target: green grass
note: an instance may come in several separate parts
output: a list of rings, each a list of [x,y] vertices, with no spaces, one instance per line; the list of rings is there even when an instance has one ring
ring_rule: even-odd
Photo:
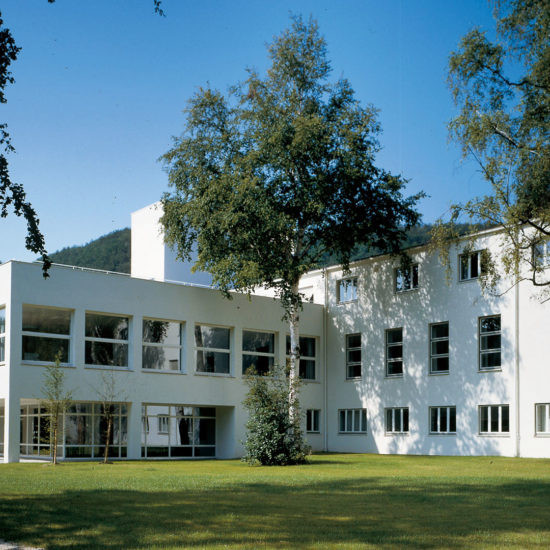
[[[320,548],[550,548],[550,460],[497,458],[419,457],[332,454],[314,456],[309,465],[290,467],[250,467],[237,461],[169,462],[129,462],[104,465],[93,463],[70,463],[55,466],[40,464],[20,464],[0,465],[0,538],[48,548]]]

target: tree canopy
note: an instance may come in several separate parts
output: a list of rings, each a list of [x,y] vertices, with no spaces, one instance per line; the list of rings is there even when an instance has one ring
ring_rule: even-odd
[[[209,87],[199,89],[187,105],[185,130],[164,157],[172,190],[163,197],[164,214],[162,221],[167,242],[175,247],[180,259],[189,259],[195,246],[197,253],[196,269],[211,272],[214,284],[227,294],[233,289],[250,292],[258,286],[270,287],[281,300],[290,324],[291,349],[290,378],[296,376],[299,353],[299,312],[303,301],[298,289],[300,277],[330,253],[347,270],[351,254],[360,244],[383,251],[397,252],[407,229],[418,221],[419,216],[414,207],[419,196],[403,197],[406,180],[375,165],[380,130],[376,108],[359,104],[350,83],[344,77],[332,82],[326,44],[315,21],[294,17],[289,28],[273,39],[267,50],[272,64],[265,75],[249,68],[247,80],[232,87],[226,95]]]
[[[491,188],[491,193],[452,207],[452,221],[465,215],[470,221],[500,225],[503,230],[503,246],[500,260],[504,274],[530,279],[535,285],[549,285],[550,281],[540,277],[543,267],[532,251],[550,236],[550,7],[549,1],[523,0],[495,1],[497,38],[493,43],[482,30],[476,28],[463,37],[458,49],[451,54],[449,62],[449,83],[459,114],[449,123],[450,136],[461,146],[464,157],[474,157]],[[495,286],[502,274],[492,261],[487,282],[490,286]],[[454,237],[452,228],[439,228],[437,238]],[[521,269],[529,265],[528,273]]]

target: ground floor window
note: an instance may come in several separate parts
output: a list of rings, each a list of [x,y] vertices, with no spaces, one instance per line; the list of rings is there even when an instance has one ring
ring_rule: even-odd
[[[386,433],[409,433],[409,407],[399,407],[397,408],[386,408]]]
[[[367,429],[367,420],[366,409],[347,409],[343,410],[339,410],[339,433],[366,433]]]
[[[216,410],[214,407],[194,407],[182,405],[163,405],[147,404],[142,406],[142,457],[151,458],[178,458],[215,457]]]
[[[509,405],[484,405],[479,407],[480,434],[505,434],[509,433]]]
[[[3,456],[4,452],[4,422],[5,408],[2,406],[0,406],[0,456]]]
[[[550,402],[545,404],[536,404],[536,435],[550,435]]]
[[[309,433],[320,433],[320,410],[316,409],[308,409],[306,412],[306,431]]]
[[[83,458],[102,457],[104,454],[107,430],[106,410],[102,404],[94,403],[75,403],[69,407],[62,421],[60,443],[58,447],[58,456],[66,458]],[[23,456],[51,456],[48,416],[45,409],[36,404],[21,406],[21,415],[20,451]],[[127,454],[127,406],[123,404],[110,404],[110,413],[114,419],[109,444],[109,456],[113,458],[124,458]]]
[[[430,433],[435,434],[456,433],[456,406],[450,407],[430,407]]]

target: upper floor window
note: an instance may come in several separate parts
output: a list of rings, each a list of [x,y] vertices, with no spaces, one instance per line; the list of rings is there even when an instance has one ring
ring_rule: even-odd
[[[196,371],[205,373],[226,374],[230,374],[230,357],[231,353],[230,346],[230,328],[218,327],[203,325],[195,325],[196,366]]]
[[[341,303],[349,302],[357,300],[357,277],[350,277],[338,281],[337,294],[338,302]]]
[[[390,377],[403,375],[403,328],[392,329],[386,330],[386,375]]]
[[[501,366],[501,315],[495,315],[493,316],[483,317],[479,319],[479,366],[480,370],[488,370],[499,369]]]
[[[5,308],[0,308],[0,363],[5,361]]]
[[[538,243],[533,246],[533,262],[536,267],[542,268],[550,266],[550,239],[547,238]]]
[[[306,412],[306,432],[311,433],[320,433],[320,410],[316,409],[308,409]]]
[[[430,407],[430,433],[434,434],[451,433],[456,433],[456,406],[451,406],[449,407]]]
[[[434,374],[445,373],[449,372],[449,322],[443,322],[441,323],[435,323],[430,325],[430,373]]]
[[[366,409],[346,409],[344,410],[339,410],[339,433],[367,433],[367,416]]]
[[[360,378],[361,376],[362,365],[361,352],[361,334],[348,334],[346,337],[346,379]]]
[[[24,305],[22,321],[22,360],[28,361],[54,362],[58,355],[62,364],[69,364],[71,329],[71,311],[67,310],[36,306]]]
[[[393,408],[386,408],[386,433],[409,433],[409,407],[395,407]]]
[[[509,433],[509,405],[484,405],[479,407],[480,434],[503,433]]]
[[[316,376],[316,339],[312,337],[301,337],[299,339],[300,354],[299,367],[299,374],[300,378],[308,380],[315,380]],[[287,361],[290,361],[290,336],[287,335],[286,340],[286,349]]]
[[[249,368],[254,368],[256,374],[267,374],[272,368],[274,364],[275,352],[275,334],[271,332],[250,331],[244,330],[242,337],[242,371],[245,375]]]
[[[460,281],[476,279],[485,272],[485,268],[483,260],[483,251],[475,251],[462,254],[459,257],[459,277]]]
[[[181,354],[182,328],[181,323],[168,321],[144,319],[142,327],[142,337],[143,341],[142,350],[142,368],[146,369],[166,371],[180,371]]]
[[[395,271],[395,286],[396,292],[403,292],[411,290],[417,289],[419,285],[419,268],[418,264],[413,264],[404,269],[402,268],[397,268]]]
[[[550,403],[543,404],[535,404],[536,412],[536,435],[550,435]]]
[[[129,317],[94,313],[86,313],[85,326],[85,363],[88,365],[128,367],[128,351]]]

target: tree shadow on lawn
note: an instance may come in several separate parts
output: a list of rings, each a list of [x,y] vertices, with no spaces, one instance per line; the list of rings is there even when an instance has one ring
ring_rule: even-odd
[[[240,548],[281,547],[379,545],[385,548],[458,548],[511,546],[548,548],[550,544],[550,482],[533,480],[505,483],[492,480],[469,484],[404,478],[372,478],[289,485],[255,483],[204,489],[153,492],[106,490],[67,491],[53,495],[3,496],[0,502],[0,536],[6,539],[53,548],[180,548],[233,545]]]

